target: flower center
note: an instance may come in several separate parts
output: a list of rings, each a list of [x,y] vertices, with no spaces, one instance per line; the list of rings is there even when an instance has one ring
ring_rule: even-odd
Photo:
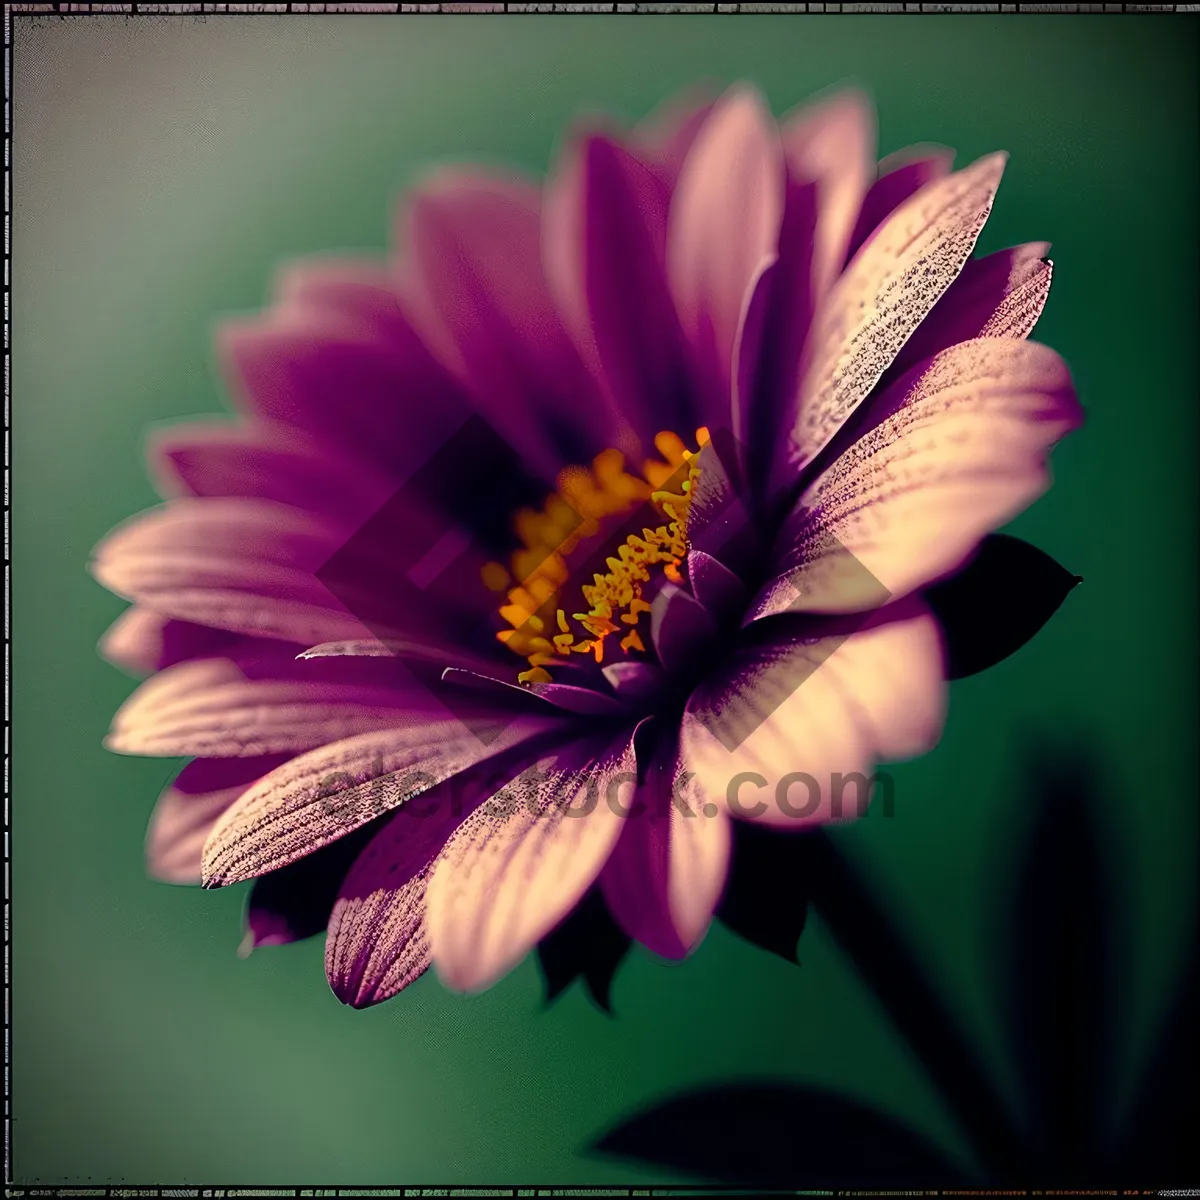
[[[654,440],[661,459],[646,460],[640,477],[626,472],[624,455],[616,449],[604,450],[589,467],[568,466],[557,477],[558,490],[547,498],[540,510],[524,509],[516,514],[515,527],[521,546],[512,555],[510,567],[494,561],[483,567],[483,581],[491,590],[507,594],[498,611],[508,627],[496,633],[499,640],[530,664],[518,677],[522,683],[551,681],[547,668],[568,659],[571,654],[592,654],[597,664],[604,660],[607,642],[616,635],[621,654],[647,653],[638,625],[651,606],[645,596],[658,570],[669,582],[682,583],[680,568],[686,556],[688,513],[699,473],[698,452],[709,440],[708,429],[698,429],[693,452],[677,434],[662,431]],[[628,534],[603,561],[604,568],[578,587],[584,611],[570,613],[560,605],[574,574],[597,555],[606,536],[648,503],[663,523]]]

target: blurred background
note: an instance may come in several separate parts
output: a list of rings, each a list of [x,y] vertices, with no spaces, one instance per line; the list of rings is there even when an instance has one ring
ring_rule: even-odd
[[[995,148],[1012,156],[980,253],[1039,238],[1053,242],[1054,290],[1036,334],[1071,365],[1089,422],[1054,454],[1055,487],[1011,528],[1085,579],[1035,641],[991,671],[954,685],[944,742],[925,759],[895,768],[895,818],[875,814],[836,835],[910,935],[1005,1088],[1015,1086],[998,1034],[992,929],[1030,806],[1023,755],[1031,739],[1062,736],[1094,747],[1100,818],[1117,868],[1121,954],[1115,1063],[1120,1088],[1134,1077],[1166,1004],[1195,912],[1196,770],[1197,23],[1182,17],[780,16],[570,17],[15,18],[13,180],[13,652],[12,1078],[15,1182],[293,1184],[652,1183],[670,1175],[597,1158],[584,1147],[625,1114],[683,1087],[753,1076],[819,1085],[901,1118],[958,1162],[968,1159],[953,1118],[817,919],[803,934],[799,969],[715,927],[690,962],[669,967],[636,950],[616,978],[612,1019],[574,988],[547,1009],[532,958],[486,994],[465,999],[445,991],[431,972],[400,997],[368,1012],[344,1009],[323,981],[323,939],[237,958],[244,888],[208,893],[149,882],[140,851],[153,800],[181,762],[113,757],[99,743],[133,682],[97,658],[96,641],[124,606],[85,573],[90,548],[118,521],[157,500],[143,473],[141,441],[148,425],[226,408],[209,353],[214,318],[262,306],[279,263],[315,252],[384,250],[396,194],[430,163],[462,159],[544,171],[570,119],[597,109],[631,121],[686,84],[754,80],[777,113],[839,81],[864,84],[878,100],[881,155],[920,140],[955,146],[960,166]]]

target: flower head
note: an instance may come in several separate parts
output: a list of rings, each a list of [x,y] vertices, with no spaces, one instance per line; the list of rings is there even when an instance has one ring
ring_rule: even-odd
[[[394,262],[305,264],[286,271],[266,315],[225,327],[218,347],[242,415],[235,424],[174,429],[151,452],[168,501],[113,533],[95,554],[97,578],[135,603],[103,643],[111,659],[152,674],[116,716],[108,744],[125,753],[194,756],[156,807],[147,844],[152,873],[217,886],[253,878],[249,944],[288,941],[328,928],[326,968],[336,994],[357,1006],[390,997],[432,963],[454,988],[482,988],[512,966],[596,887],[619,926],[658,954],[682,958],[703,936],[726,883],[733,817],[795,828],[844,817],[844,784],[936,743],[946,697],[941,638],[923,591],[965,565],[982,539],[1046,489],[1048,450],[1081,416],[1059,356],[1026,340],[1046,300],[1052,270],[1040,242],[972,259],[1006,162],[998,153],[953,172],[948,151],[924,149],[875,164],[870,106],[858,92],[842,92],[775,122],[754,89],[737,86],[714,101],[678,103],[628,134],[577,130],[546,182],[444,170],[403,202]]]

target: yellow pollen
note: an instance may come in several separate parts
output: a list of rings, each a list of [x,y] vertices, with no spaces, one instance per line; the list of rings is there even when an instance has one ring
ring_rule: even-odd
[[[570,466],[557,476],[558,491],[547,498],[540,510],[523,509],[513,522],[521,545],[512,556],[511,570],[500,563],[489,563],[481,570],[486,587],[507,594],[498,612],[511,627],[500,631],[497,639],[528,661],[530,669],[517,675],[521,683],[550,681],[546,667],[574,653],[590,653],[602,663],[607,637],[639,622],[640,615],[651,610],[642,593],[656,567],[672,582],[682,583],[680,569],[688,549],[687,522],[699,470],[697,456],[677,434],[663,430],[653,441],[663,460],[646,460],[641,477],[626,472],[624,455],[612,448],[595,457],[590,467]],[[587,610],[568,615],[555,601],[571,575],[568,560],[581,545],[602,535],[606,520],[627,517],[648,501],[662,513],[663,523],[629,536],[605,562],[605,569],[579,588]],[[618,641],[622,652],[645,652],[645,644],[635,627]],[[700,427],[694,438],[698,448],[709,443],[709,430]],[[570,621],[574,620],[586,636],[580,640]],[[553,625],[560,631],[551,639],[545,635]]]

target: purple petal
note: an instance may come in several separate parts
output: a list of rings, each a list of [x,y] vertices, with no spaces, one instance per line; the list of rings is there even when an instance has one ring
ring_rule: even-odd
[[[745,602],[746,590],[738,576],[712,556],[700,550],[690,550],[687,561],[688,579],[695,598],[719,621],[725,618]]]
[[[758,492],[765,483],[765,472],[777,447],[779,431],[794,419],[797,380],[804,346],[811,326],[815,304],[813,268],[819,210],[817,185],[789,179],[775,263],[764,262],[746,297],[737,338],[735,377],[734,430],[744,448],[745,468],[752,487]]]
[[[895,379],[921,362],[960,342],[981,337],[1028,338],[1045,306],[1051,285],[1052,267],[1045,257],[1049,250],[1049,243],[1034,242],[970,260],[891,364],[882,384]]]
[[[944,147],[910,147],[880,161],[878,168],[878,177],[865,195],[847,255],[852,258],[861,246],[892,212],[928,183],[949,174],[955,155],[954,151]]]
[[[624,711],[622,706],[610,696],[589,688],[557,683],[534,683],[523,685],[461,669],[449,668],[441,676],[445,682],[503,695],[533,696],[567,712],[591,715],[618,715]]]
[[[761,641],[745,646],[691,695],[685,712],[681,738],[683,760],[704,795],[735,817],[753,819],[792,828],[860,814],[841,810],[836,795],[852,803],[877,761],[894,761],[923,753],[938,741],[944,717],[945,691],[939,628],[924,606],[909,600],[853,622],[847,628],[822,628],[783,617],[764,628]]]
[[[875,134],[873,105],[865,94],[850,87],[819,101],[803,105],[781,121],[784,148],[791,178],[798,184],[816,183],[818,206],[812,267],[812,295],[819,300],[825,295],[846,260],[849,243],[862,202],[874,173]]]
[[[308,938],[326,929],[342,882],[369,835],[371,830],[365,828],[293,863],[256,879],[250,892],[245,919],[246,933],[241,953],[248,954],[251,950],[262,946],[287,944]]]
[[[610,683],[616,693],[621,699],[636,702],[644,702],[651,699],[660,693],[666,684],[665,675],[659,667],[652,663],[632,661],[622,661],[610,664],[602,668],[603,677]]]
[[[546,191],[543,252],[548,279],[586,358],[594,362],[618,408],[646,447],[661,429],[692,431],[697,425],[684,340],[667,281],[665,254],[669,193],[660,179],[611,139],[593,134],[572,147]]]
[[[595,388],[559,318],[542,273],[540,203],[537,188],[524,180],[475,176],[445,170],[417,191],[406,208],[400,239],[412,312],[441,356],[462,377],[476,407],[549,487],[568,463],[589,461],[599,448],[614,444],[619,432],[616,417]]]
[[[105,746],[119,753],[162,756],[251,757],[280,753],[295,753],[368,731],[389,728],[420,712],[442,714],[426,687],[414,679],[397,660],[320,659],[308,661],[274,657],[253,662],[216,659],[194,660],[166,669],[141,685],[115,715]]]
[[[526,763],[506,757],[468,770],[436,789],[432,805],[426,796],[414,808],[402,808],[386,821],[355,860],[342,883],[329,922],[325,961],[330,987],[343,1002],[359,1009],[384,1001],[410,983],[429,965],[430,957],[425,918],[426,888],[434,861],[463,816],[510,781]],[[453,787],[456,803],[437,802],[437,794]]]
[[[661,181],[668,193],[673,193],[687,156],[714,106],[714,96],[711,89],[698,86],[667,101],[636,126],[628,138],[628,147]]]
[[[351,531],[381,505],[394,490],[395,483],[363,462],[345,461],[327,446],[319,447],[283,427],[267,429],[244,425],[208,423],[174,426],[153,436],[149,449],[151,471],[160,481],[160,488],[167,497],[182,494],[216,497],[256,497],[310,511],[343,522]]]
[[[225,654],[235,647],[246,647],[258,652],[273,646],[281,657],[291,657],[292,647],[284,643],[242,638],[227,631],[171,619],[135,603],[127,609],[108,630],[100,642],[99,651],[106,659],[134,674],[145,675],[190,659]]]
[[[361,307],[343,311],[337,307],[341,292],[321,307],[307,297],[277,306],[262,317],[230,323],[218,330],[217,348],[234,395],[245,411],[298,429],[319,444],[337,447],[353,460],[373,464],[386,475],[405,478],[462,424],[471,411],[464,396],[428,351],[402,311],[397,293],[382,281],[375,285],[357,284]],[[369,305],[369,316],[360,314],[363,304]]]
[[[668,675],[688,672],[715,635],[717,627],[710,613],[694,598],[681,588],[669,583],[664,585],[651,604],[651,637],[660,662]]]

